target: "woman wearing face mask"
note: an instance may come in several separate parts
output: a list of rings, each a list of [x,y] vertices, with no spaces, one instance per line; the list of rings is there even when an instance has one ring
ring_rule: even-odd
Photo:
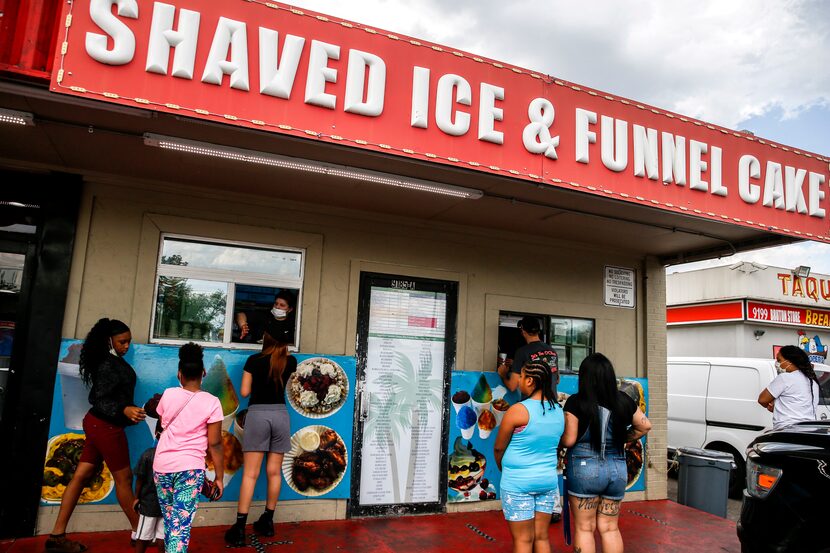
[[[776,367],[780,373],[761,393],[758,398],[758,403],[773,413],[773,428],[778,429],[802,421],[809,421],[816,420],[816,411],[819,399],[819,385],[813,367],[806,352],[796,346],[789,345],[781,348],[776,356]]]
[[[276,296],[269,315],[265,316],[265,321],[262,320],[262,314],[258,318],[256,313],[249,318],[245,312],[237,313],[235,321],[234,341],[243,342],[262,342],[264,328],[276,322],[278,329],[282,332],[287,332],[290,336],[289,344],[294,344],[294,333],[296,321],[296,315],[295,311],[296,301],[295,295],[287,289],[282,289]]]
[[[66,527],[86,483],[100,462],[105,462],[113,476],[117,499],[134,530],[139,516],[132,507],[134,499],[128,444],[124,427],[143,421],[145,417],[145,411],[132,403],[137,378],[135,371],[123,358],[129,348],[131,341],[130,329],[121,321],[102,318],[90,330],[82,346],[80,357],[80,373],[84,383],[90,388],[89,401],[91,408],[83,420],[83,429],[86,435],[83,449],[75,472],[63,495],[58,515],[52,532],[44,545],[48,553],[78,553],[88,549],[82,543],[65,538]]]
[[[237,518],[235,524],[226,531],[225,538],[227,543],[237,546],[245,544],[245,528],[252,498],[263,460],[266,458],[267,492],[265,511],[253,525],[254,532],[263,536],[274,536],[273,518],[281,486],[281,469],[284,455],[290,448],[290,427],[285,402],[285,388],[289,378],[297,369],[297,360],[288,353],[288,343],[294,337],[273,321],[265,330],[262,352],[249,357],[245,365],[240,390],[242,397],[250,397],[243,441],[243,479],[240,485]]]

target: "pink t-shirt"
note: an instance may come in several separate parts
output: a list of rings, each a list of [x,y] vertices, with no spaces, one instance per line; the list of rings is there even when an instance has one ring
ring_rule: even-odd
[[[155,472],[166,473],[205,469],[205,458],[208,447],[207,424],[223,421],[222,407],[218,399],[209,393],[202,391],[196,393],[180,388],[168,388],[163,394],[157,409],[164,430],[157,445],[153,467]],[[169,419],[174,419],[171,424]]]

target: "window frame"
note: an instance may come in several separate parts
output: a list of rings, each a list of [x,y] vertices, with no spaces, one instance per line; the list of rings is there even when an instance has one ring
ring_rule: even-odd
[[[560,366],[559,371],[564,374],[579,374],[578,366],[573,367],[571,348],[576,347],[583,348],[588,350],[588,356],[596,351],[596,319],[587,317],[583,317],[556,315],[546,315],[547,319],[546,322],[548,329],[547,337],[549,345],[562,347],[566,349],[568,362],[571,368],[564,368]],[[569,333],[568,340],[572,339],[573,329],[573,321],[580,321],[589,322],[591,327],[591,337],[589,344],[581,344],[574,342],[557,343],[552,341],[553,335],[553,319],[562,319],[570,321]]]
[[[525,316],[535,317],[540,320],[542,328],[540,338],[552,347],[559,347],[564,348],[568,354],[568,363],[571,364],[571,356],[569,348],[576,347],[587,348],[590,354],[596,352],[596,341],[597,327],[595,318],[564,315],[525,312],[516,310],[504,309],[499,309],[499,326],[502,317],[520,319]],[[562,319],[571,321],[571,325],[568,332],[572,334],[573,320],[589,322],[591,326],[591,337],[590,344],[562,343],[556,343],[552,341],[553,335],[552,319]],[[559,370],[560,374],[570,374],[574,375],[578,374],[578,367],[564,368],[560,365]]]
[[[296,307],[295,343],[288,346],[289,351],[298,351],[301,338],[301,310],[307,254],[306,248],[255,243],[251,242],[163,232],[159,234],[158,251],[156,260],[148,343],[164,345],[181,345],[191,341],[204,347],[220,347],[228,349],[255,350],[261,349],[261,344],[224,341],[224,337],[231,337],[237,284],[297,290]],[[224,326],[223,342],[210,342],[182,339],[160,338],[154,337],[155,323],[157,311],[159,280],[162,276],[167,277],[192,279],[224,283],[228,285]],[[165,240],[176,240],[214,245],[221,245],[300,254],[300,272],[298,278],[277,277],[263,273],[162,264],[162,259]]]

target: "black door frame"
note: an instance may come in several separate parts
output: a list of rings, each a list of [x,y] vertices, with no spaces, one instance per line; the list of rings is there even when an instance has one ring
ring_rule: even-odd
[[[33,235],[0,231],[0,239],[25,245],[26,257],[20,300],[20,316],[15,328],[8,388],[11,392],[6,399],[0,424],[0,436],[4,440],[6,453],[0,458],[0,518],[0,539],[34,535],[40,503],[44,456],[46,451],[63,321],[82,185],[80,176],[60,173],[36,174],[0,170],[0,182],[9,187],[0,193],[0,199],[38,205],[37,230]]]
[[[414,283],[414,290],[439,291],[447,294],[447,309],[445,325],[444,382],[442,393],[443,403],[441,433],[441,452],[438,466],[439,474],[439,500],[436,502],[359,506],[361,472],[362,426],[360,419],[360,402],[356,400],[353,428],[351,490],[348,511],[349,517],[393,516],[411,514],[444,512],[447,501],[447,481],[440,475],[445,475],[448,459],[449,419],[451,378],[455,365],[457,345],[458,295],[458,282],[404,275],[398,275],[370,272],[360,272],[356,345],[356,382],[360,383],[361,377],[366,373],[371,287],[388,283],[388,287],[394,287],[393,282]]]

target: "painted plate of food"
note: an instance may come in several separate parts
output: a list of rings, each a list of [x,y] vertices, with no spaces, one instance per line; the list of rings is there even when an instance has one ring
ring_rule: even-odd
[[[59,504],[66,488],[75,473],[85,441],[85,435],[77,433],[67,433],[52,437],[48,442],[44,468],[41,499],[48,504]],[[114,487],[114,479],[108,467],[102,462],[95,470],[92,476],[83,489],[79,500],[80,504],[99,502],[108,496]]]
[[[631,488],[637,481],[643,469],[644,461],[644,455],[643,444],[641,440],[636,441],[625,444],[625,458],[627,470],[627,482],[626,489]]]
[[[223,430],[222,433],[222,442],[224,462],[224,471],[223,482],[226,486],[241,467],[244,460],[241,442],[235,435]],[[215,470],[213,460],[209,450],[205,456],[206,470],[206,477],[210,480],[215,479]]]
[[[289,403],[297,412],[309,418],[322,418],[327,417],[339,410],[345,402],[349,391],[348,377],[342,367],[331,359],[323,357],[317,357],[304,360],[298,365],[296,370],[289,378],[286,391],[286,395]]]
[[[343,479],[348,463],[348,453],[342,438],[331,428],[321,425],[311,425],[300,429],[291,436],[291,449],[284,457],[282,468],[285,479],[289,486],[299,494],[312,497],[324,495],[334,489]]]

